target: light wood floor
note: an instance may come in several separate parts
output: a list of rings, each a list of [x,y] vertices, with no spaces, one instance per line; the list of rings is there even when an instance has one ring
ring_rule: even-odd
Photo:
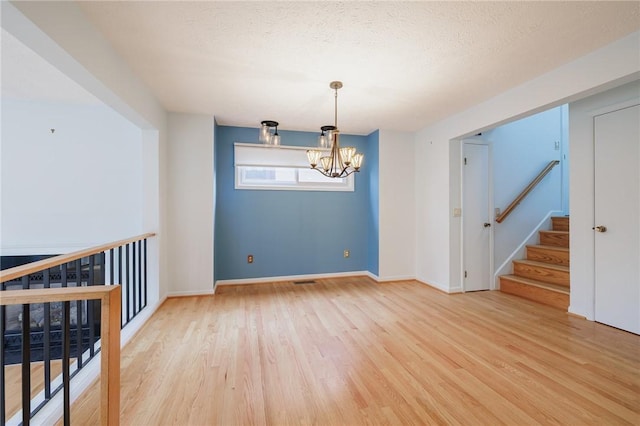
[[[404,424],[522,425],[535,424],[595,425],[640,424],[640,336],[567,315],[559,310],[496,292],[447,295],[415,282],[376,283],[367,278],[320,280],[315,286],[280,283],[221,288],[216,296],[169,299],[123,351],[121,423],[125,425],[184,425],[317,424],[321,425]],[[98,424],[98,393],[97,385],[73,406],[72,424]]]
[[[21,364],[5,365],[6,407],[6,419],[13,417],[22,407],[22,369]],[[38,394],[44,390],[44,362],[31,362],[31,397],[33,398]],[[62,373],[62,362],[59,360],[51,360],[51,377],[55,378]],[[75,363],[75,359],[70,359],[71,364]]]

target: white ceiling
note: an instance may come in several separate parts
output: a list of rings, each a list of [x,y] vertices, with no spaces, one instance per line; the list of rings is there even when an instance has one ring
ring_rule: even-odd
[[[449,115],[467,108],[640,29],[640,2],[288,2],[89,1],[78,3],[83,12],[148,86],[167,110],[215,115],[220,124],[256,127],[264,119],[278,120],[283,129],[314,130],[333,121],[333,97],[328,82],[342,79],[345,87],[339,91],[339,125],[343,133],[367,134],[376,129],[414,131]]]

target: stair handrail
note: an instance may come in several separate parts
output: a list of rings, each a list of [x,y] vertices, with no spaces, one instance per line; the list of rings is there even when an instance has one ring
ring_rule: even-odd
[[[501,223],[522,201],[542,180],[554,167],[561,162],[558,160],[552,160],[525,188],[508,206],[501,214],[496,217],[496,222]]]
[[[0,283],[13,280],[17,278],[54,267],[109,250],[129,243],[138,241],[155,236],[155,233],[147,233],[140,235],[117,241],[112,242],[66,254],[60,255],[34,262],[0,271]]]
[[[100,323],[101,381],[101,390],[100,417],[102,425],[117,425],[119,421],[120,353],[120,330],[146,306],[147,239],[157,235],[150,232],[144,234],[83,249],[0,271],[0,312],[4,315],[5,306],[21,304],[28,314],[30,304],[58,302],[69,303],[73,301],[99,300],[102,306]],[[92,256],[107,252],[111,253],[111,285],[105,281],[94,284],[91,270],[86,286],[81,284],[82,280],[79,266],[83,259],[90,258],[89,265],[94,265]],[[63,272],[62,287],[30,288],[29,283],[32,275],[44,272],[43,284],[50,283],[50,277],[46,272],[61,265],[61,271],[65,271],[68,263],[76,262],[76,286],[66,286],[66,276]],[[125,289],[129,284],[129,247],[133,243],[132,259],[134,272],[132,295],[121,290],[120,284],[114,282],[114,258],[115,248],[120,250],[117,269],[126,266]],[[51,392],[50,397],[62,389],[64,394],[63,412],[65,425],[70,424],[70,412],[68,354],[67,355],[66,379],[63,371],[62,386]],[[23,387],[22,395],[23,407],[21,416],[23,424],[28,424],[33,413],[30,407],[30,386]],[[129,297],[135,297],[136,243],[138,248],[138,289],[144,288],[144,299],[139,295],[137,301],[137,309],[134,302],[132,318],[129,309]],[[29,367],[25,368],[25,345],[24,330],[30,334],[30,327],[23,328],[23,366],[22,370],[23,384],[29,382],[24,379],[25,375],[29,376]],[[20,286],[28,285],[20,290],[9,290],[10,282],[21,278]],[[4,388],[0,416],[0,423],[5,424]],[[126,248],[126,258],[123,265],[121,255],[122,247]],[[126,293],[126,321],[124,316],[123,302]],[[4,352],[4,345],[0,345],[0,357]],[[95,354],[92,349],[89,361]],[[104,268],[104,261],[98,268]],[[43,407],[42,403],[35,411]],[[70,308],[63,308],[70,313]],[[67,328],[70,321],[66,320]]]
[[[66,302],[81,300],[101,300],[101,326],[100,414],[101,426],[115,426],[119,425],[120,399],[120,332],[121,310],[121,285],[106,285],[104,286],[92,286],[14,290],[5,290],[0,293],[0,306],[19,304],[27,305],[37,303]],[[65,406],[69,407],[69,390],[65,389]],[[28,423],[30,414],[23,412],[23,423]],[[65,424],[69,424],[69,411],[65,410]]]

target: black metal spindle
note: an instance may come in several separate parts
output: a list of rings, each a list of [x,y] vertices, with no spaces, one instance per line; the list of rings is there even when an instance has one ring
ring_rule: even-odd
[[[43,328],[43,351],[44,373],[44,385],[45,399],[47,400],[51,398],[51,359],[50,348],[51,344],[50,339],[50,328],[51,322],[50,307],[50,303],[45,303],[44,306],[43,321],[44,319]],[[50,269],[46,269],[43,274],[43,288],[50,288]]]
[[[110,262],[110,285],[113,285],[114,283],[114,250],[113,248],[109,250]]]
[[[94,300],[86,300],[87,308],[87,321],[89,329],[89,344],[90,358],[94,356],[95,349],[94,348],[95,339],[94,320]],[[95,277],[94,275],[95,259],[93,255],[89,257],[89,269],[88,286],[94,285],[94,281]]]
[[[126,324],[130,321],[131,316],[130,315],[130,287],[129,283],[130,273],[130,245],[127,243],[125,247],[126,251],[126,259],[125,264],[126,270],[125,281],[126,303]]]
[[[105,261],[107,253],[103,252],[95,255],[96,259],[95,266],[98,272],[97,277],[94,277],[94,281],[93,285],[106,285],[106,276],[105,278],[106,266]]]
[[[66,287],[68,286],[67,277],[67,265],[66,263],[61,265],[61,287]]]
[[[4,340],[5,342],[6,316],[6,306],[0,306],[0,380],[1,381],[0,388],[0,424],[5,425],[6,423],[6,399],[5,376],[5,347]],[[0,291],[4,291],[6,287],[4,282],[1,285]]]
[[[148,306],[147,305],[147,294],[148,290],[147,283],[147,240],[145,237],[144,242],[144,307]]]
[[[138,244],[138,312],[140,312],[141,311],[143,307],[142,302],[142,242],[141,240]]]
[[[137,306],[136,301],[138,295],[136,293],[136,280],[137,276],[136,271],[137,271],[136,266],[137,262],[136,261],[136,249],[137,245],[135,241],[132,244],[132,298],[131,302],[133,311],[133,317],[135,317],[138,312],[136,306]]]
[[[76,303],[76,348],[77,368],[79,369],[83,367],[82,356],[83,349],[82,344],[82,305],[83,301],[79,300]],[[82,271],[81,258],[76,261],[76,287],[82,287]]]
[[[118,284],[122,285],[123,284],[122,275],[122,246],[118,246]],[[126,294],[125,291],[122,291],[122,299],[124,300]],[[121,315],[121,327],[125,324]],[[124,312],[123,310],[123,314],[124,316]]]
[[[25,426],[29,425],[31,414],[31,371],[30,367],[31,362],[30,333],[30,304],[23,304],[22,315],[22,424]],[[27,285],[28,287],[28,276],[26,276]]]
[[[64,426],[70,426],[70,360],[70,302],[66,300],[63,304],[63,328],[62,355],[63,397],[63,406]]]

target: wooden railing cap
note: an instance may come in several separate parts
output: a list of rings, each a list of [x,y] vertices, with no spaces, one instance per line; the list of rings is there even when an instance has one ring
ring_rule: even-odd
[[[0,283],[12,280],[26,275],[44,270],[70,262],[89,256],[96,254],[134,242],[142,240],[155,236],[155,233],[146,233],[134,237],[112,242],[66,254],[61,255],[20,266],[0,271]]]

